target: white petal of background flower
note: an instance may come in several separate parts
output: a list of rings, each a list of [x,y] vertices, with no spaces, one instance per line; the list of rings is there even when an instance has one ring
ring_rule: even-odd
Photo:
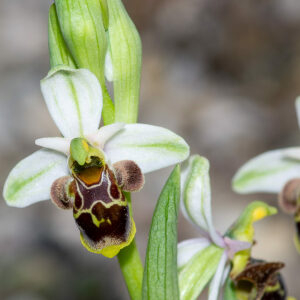
[[[59,177],[67,175],[68,172],[66,156],[54,151],[43,149],[32,154],[21,161],[12,169],[5,183],[4,188],[3,195],[8,205],[18,207],[24,207],[37,202],[50,199],[50,188],[53,182]]]
[[[181,137],[166,129],[161,127],[143,124],[127,124],[123,129],[109,140],[104,147],[104,151],[112,163],[122,160],[134,160],[139,166],[144,174],[156,170],[178,163],[186,159],[189,154],[189,147],[185,141]]]
[[[252,159],[240,168],[233,179],[233,189],[238,193],[265,192],[276,193],[280,192],[286,182],[291,179],[300,176],[300,162],[294,159],[289,158],[286,154],[290,151],[293,151],[299,148],[288,148],[284,149],[280,149],[266,152]]]
[[[41,81],[41,89],[49,111],[52,117],[63,136],[71,138],[82,136],[89,133],[94,132],[98,129],[101,117],[102,105],[102,93],[100,85],[95,75],[88,70],[84,69],[74,70],[64,66],[50,71],[47,77]]]
[[[71,139],[67,138],[57,137],[51,137],[49,138],[41,138],[36,140],[35,143],[37,145],[45,148],[54,150],[66,154],[64,155],[69,155],[70,151],[70,145]]]
[[[300,162],[300,147],[296,147],[294,148],[289,148],[284,151],[284,156],[287,158],[296,159],[294,160],[299,160],[299,164]]]
[[[193,256],[207,247],[212,243],[207,239],[205,238],[194,238],[196,239],[192,239],[186,240],[178,244],[178,255],[177,264],[178,268],[182,268]]]
[[[210,284],[209,289],[208,300],[217,300],[220,290],[222,284],[225,267],[227,260],[227,256],[225,252],[224,252],[220,260],[218,267],[214,276]]]

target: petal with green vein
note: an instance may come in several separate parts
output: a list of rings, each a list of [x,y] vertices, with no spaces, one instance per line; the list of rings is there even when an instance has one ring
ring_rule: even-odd
[[[183,241],[178,244],[178,254],[177,265],[179,270],[183,268],[197,253],[201,251],[205,248],[209,246],[211,243],[207,238],[194,238],[196,239],[191,239]]]
[[[95,132],[98,128],[100,122],[102,106],[102,92],[97,78],[89,70],[83,69],[75,70],[65,66],[61,66],[51,70],[46,78],[41,81],[41,89],[49,111],[54,121],[64,137],[72,138]]]
[[[193,300],[197,298],[208,283],[212,278],[216,271],[223,253],[224,253],[224,249],[218,247],[214,245],[210,245],[202,251],[201,251],[191,259],[188,263],[179,273],[180,300]]]
[[[186,159],[189,154],[189,147],[185,141],[181,137],[166,129],[161,127],[143,124],[128,124],[107,142],[104,147],[104,151],[112,163],[122,160],[132,160],[136,162],[141,169],[143,173],[147,173],[156,170],[178,163]]]
[[[211,204],[211,194],[209,172],[209,161],[205,158],[198,155],[192,155],[183,167],[182,176],[182,186],[181,207],[183,212],[187,219],[198,226],[203,230],[209,233],[214,243],[220,246],[224,246],[224,242],[220,236],[216,231],[212,221]]]
[[[289,153],[290,153],[299,148],[287,148],[285,149],[280,149],[266,152],[250,160],[239,169],[233,179],[232,185],[234,190],[239,193],[245,193],[264,192],[277,193],[281,191],[286,182],[293,178],[300,176],[300,162],[289,157]]]
[[[18,207],[24,207],[37,202],[50,199],[50,188],[53,182],[58,178],[68,174],[67,161],[66,156],[50,150],[43,149],[36,152],[19,162],[11,171],[4,185],[3,196],[8,205]]]

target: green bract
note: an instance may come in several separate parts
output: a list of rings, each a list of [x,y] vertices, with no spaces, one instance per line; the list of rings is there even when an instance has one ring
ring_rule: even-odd
[[[51,67],[54,67],[58,65],[65,65],[74,68],[76,67],[74,60],[65,42],[61,32],[57,15],[55,4],[52,4],[49,11],[48,28],[48,38],[50,62]]]
[[[108,28],[109,42],[109,53],[111,57],[111,64],[108,62],[111,74],[114,87],[115,117],[118,122],[133,123],[137,122],[138,112],[138,108],[140,89],[140,80],[141,66],[142,50],[140,38],[136,28],[127,13],[121,1],[119,0],[107,0],[109,15],[109,24]]]

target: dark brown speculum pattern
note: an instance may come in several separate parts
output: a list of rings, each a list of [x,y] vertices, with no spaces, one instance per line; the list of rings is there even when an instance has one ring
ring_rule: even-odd
[[[94,250],[101,249],[108,246],[119,244],[126,241],[129,237],[131,226],[131,222],[128,205],[126,199],[117,183],[114,173],[107,165],[88,166],[80,168],[73,168],[76,172],[72,172],[76,185],[75,197],[74,201],[73,212],[76,223],[86,243]]]
[[[237,285],[237,289],[247,291],[251,294],[251,290],[255,287],[257,292],[255,300],[286,300],[286,292],[284,284],[279,270],[284,267],[284,264],[279,262],[267,262],[251,258],[251,259],[246,268],[234,279]],[[270,287],[270,291],[266,290]],[[252,300],[252,297],[248,298]]]

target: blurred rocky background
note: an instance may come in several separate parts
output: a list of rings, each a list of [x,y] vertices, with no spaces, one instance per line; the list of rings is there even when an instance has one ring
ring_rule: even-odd
[[[300,94],[300,0],[294,0],[149,0],[145,1],[128,0],[124,3],[140,31],[143,42],[143,69],[140,114],[140,122],[164,126],[184,136],[191,147],[192,153],[199,153],[210,159],[214,222],[220,231],[224,231],[251,200],[264,200],[276,206],[276,197],[272,195],[239,196],[231,191],[231,179],[238,167],[250,158],[264,151],[299,144],[300,138],[294,106],[295,97]],[[24,209],[10,208],[0,201],[0,299],[11,300],[72,299],[129,299],[116,259],[109,260],[87,252],[80,244],[78,231],[69,212],[59,211],[48,200]],[[0,7],[0,178],[1,189],[9,170],[20,160],[37,149],[33,142],[37,137],[56,136],[58,132],[46,109],[39,88],[39,80],[45,76],[49,68],[47,42],[47,15],[51,0],[0,0]],[[290,294],[300,298],[299,272],[300,261],[292,242],[294,227],[291,217],[281,214],[256,224],[256,239],[258,243],[254,248],[255,258],[286,262],[286,267],[283,272]],[[146,184],[142,192],[134,196],[133,208],[138,230],[136,239],[144,256],[152,213],[161,188],[171,169],[169,169],[146,176]],[[179,240],[194,237],[199,234],[181,216],[179,222]]]

